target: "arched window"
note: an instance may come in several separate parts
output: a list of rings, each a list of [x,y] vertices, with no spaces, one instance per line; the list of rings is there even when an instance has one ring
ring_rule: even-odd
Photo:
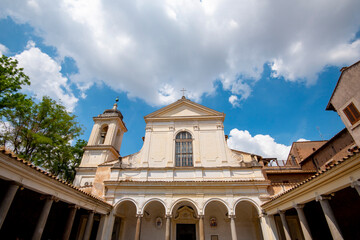
[[[185,131],[181,132],[176,135],[175,144],[175,164],[177,167],[192,166],[193,166],[192,142],[192,138],[191,134]]]
[[[104,144],[108,129],[108,125],[107,127],[106,125],[102,127],[100,133],[99,145],[100,144]]]

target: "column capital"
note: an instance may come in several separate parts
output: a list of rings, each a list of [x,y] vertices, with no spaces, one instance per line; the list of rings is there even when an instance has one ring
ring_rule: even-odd
[[[306,204],[295,204],[293,205],[295,209],[303,209],[305,205]]]
[[[22,184],[14,181],[10,181],[10,184],[8,185],[15,185],[19,187],[22,187]]]
[[[69,203],[68,208],[80,209],[80,206],[79,206],[75,204],[70,204]]]
[[[143,216],[143,214],[136,214],[137,219],[138,218],[142,218]]]
[[[170,214],[165,214],[165,218],[172,218],[172,215]]]
[[[267,214],[263,209],[262,211],[259,215],[259,218],[267,216]]]
[[[59,198],[56,197],[51,195],[42,195],[41,197],[40,195],[40,200],[51,200],[57,202],[59,201]]]
[[[353,177],[350,177],[351,187],[354,188],[357,186],[360,186],[360,181],[358,180],[354,180]]]
[[[204,215],[203,214],[199,214],[198,217],[200,219],[204,219]]]
[[[282,210],[278,209],[277,213],[278,211],[278,215],[279,213],[281,215],[286,213],[286,210]]]
[[[316,196],[315,199],[317,202],[320,201],[327,200],[331,200],[331,195],[319,195],[316,193],[315,192]]]
[[[227,216],[231,219],[235,219],[236,217],[236,215],[234,214],[230,215]]]

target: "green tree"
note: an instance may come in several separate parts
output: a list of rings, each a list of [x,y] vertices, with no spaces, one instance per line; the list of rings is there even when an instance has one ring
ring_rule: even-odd
[[[37,165],[49,170],[52,173],[69,181],[73,179],[76,167],[79,165],[82,153],[82,147],[87,143],[81,139],[73,146],[69,143],[77,138],[82,132],[80,125],[76,120],[76,116],[67,112],[65,107],[48,97],[44,97],[39,103],[35,103],[34,100],[28,98],[20,105],[13,109],[8,108],[3,111],[3,118],[0,123],[2,124],[0,138],[1,144],[13,150],[20,157],[30,161]]]
[[[70,143],[80,135],[82,131],[75,115],[68,113],[64,107],[48,97],[44,97],[39,103],[19,92],[23,85],[30,85],[29,77],[24,74],[23,69],[18,67],[18,63],[16,59],[12,59],[2,55],[0,59],[0,144],[14,151],[20,157],[32,162],[36,165],[46,169],[55,175],[69,181],[73,180],[75,173],[75,169],[80,163],[83,152],[82,148],[86,145],[86,141],[79,139],[73,147]]]
[[[6,108],[13,108],[21,104],[25,101],[26,95],[18,92],[22,87],[22,85],[30,85],[30,81],[28,76],[24,74],[23,69],[16,67],[18,63],[16,59],[9,58],[4,55],[0,56],[0,117],[2,112]]]

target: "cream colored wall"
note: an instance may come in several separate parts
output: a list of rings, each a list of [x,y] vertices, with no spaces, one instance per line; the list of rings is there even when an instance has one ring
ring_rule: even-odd
[[[339,83],[331,100],[331,102],[337,111],[342,120],[349,131],[352,135],[354,139],[358,146],[360,146],[360,121],[351,126],[351,124],[342,110],[345,108],[352,102],[360,112],[360,64],[357,64],[352,67],[348,69],[342,74],[341,79]]]
[[[252,161],[250,154],[241,154],[231,151],[226,144],[222,122],[209,120],[207,121],[197,121],[179,122],[175,121],[171,122],[149,122],[146,126],[145,140],[142,148],[140,152],[123,159],[124,164],[131,164],[138,167],[175,167],[175,138],[178,133],[182,131],[187,131],[192,135],[193,141],[193,163],[195,167],[237,166],[240,166],[240,161],[248,162]]]

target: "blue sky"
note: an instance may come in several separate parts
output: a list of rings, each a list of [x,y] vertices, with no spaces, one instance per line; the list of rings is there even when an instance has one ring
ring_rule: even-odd
[[[32,85],[23,91],[40,99],[45,94],[61,102],[78,116],[78,120],[85,128],[83,138],[88,140],[93,123],[91,118],[111,107],[116,97],[120,97],[119,106],[129,131],[125,134],[121,154],[128,155],[141,149],[145,126],[143,116],[177,100],[182,96],[181,89],[185,87],[187,97],[206,106],[225,113],[225,134],[229,135],[229,146],[240,150],[255,153],[268,157],[285,158],[292,142],[302,139],[313,140],[329,139],[344,127],[338,115],[324,110],[340,75],[341,67],[350,65],[360,59],[360,2],[355,0],[337,1],[314,1],[310,2],[296,1],[222,1],[145,1],[139,0],[115,3],[99,1],[58,1],[54,3],[38,0],[24,1],[1,1],[0,6],[0,53],[16,58],[31,78]]]

